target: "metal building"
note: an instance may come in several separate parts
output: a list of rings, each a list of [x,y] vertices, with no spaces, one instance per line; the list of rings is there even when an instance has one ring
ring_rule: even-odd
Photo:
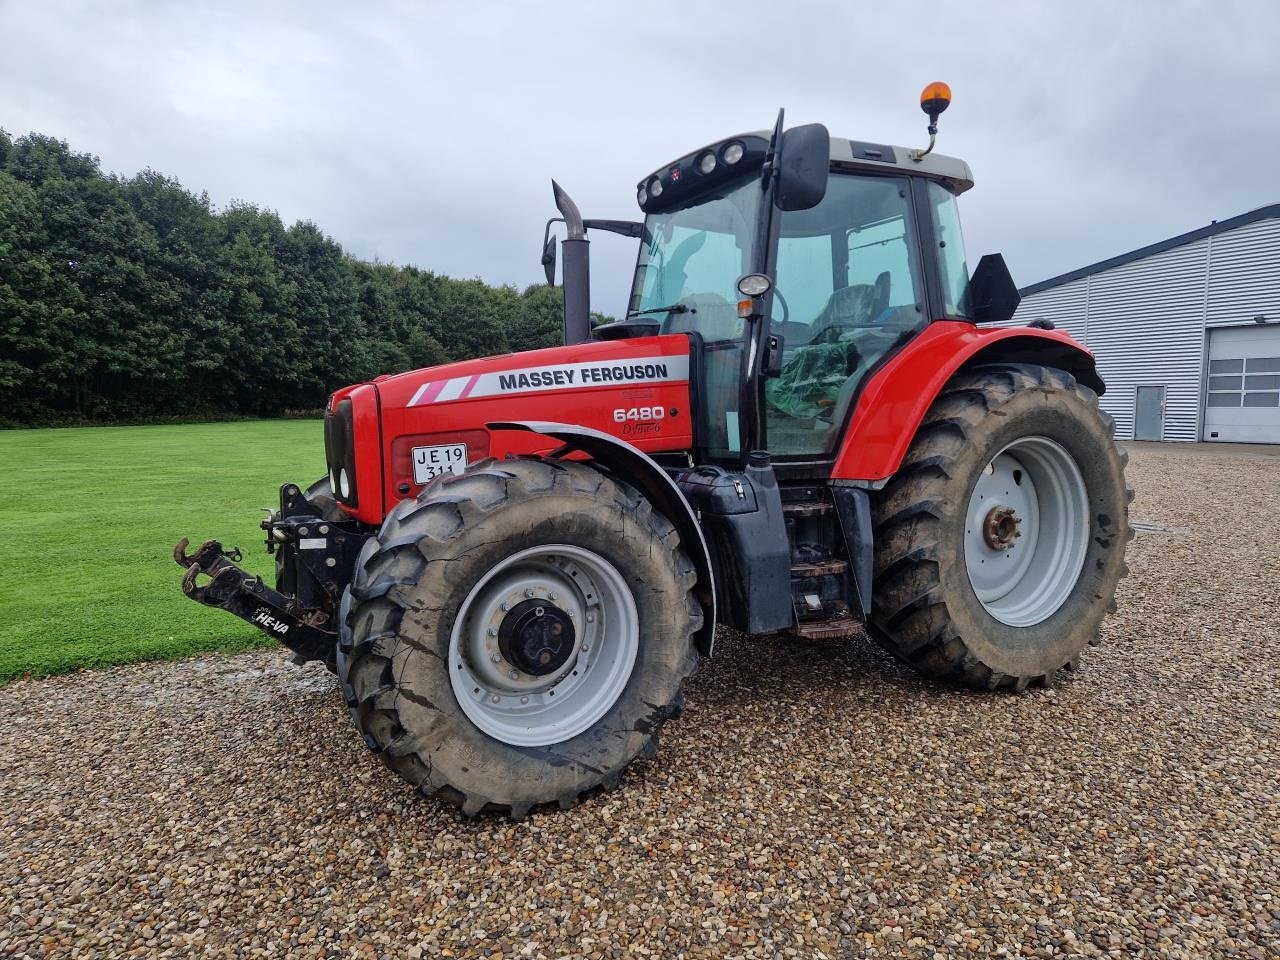
[[[1118,439],[1193,440],[1280,443],[1280,205],[1276,203],[1032,285],[1021,291],[1023,300],[1012,323],[1021,326],[1041,317],[1070,332],[1097,354],[1099,371],[1108,388],[1101,405],[1116,418]]]

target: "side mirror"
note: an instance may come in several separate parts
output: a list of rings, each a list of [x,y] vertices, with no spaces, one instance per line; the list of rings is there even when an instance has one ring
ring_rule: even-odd
[[[557,259],[557,238],[553,235],[549,235],[545,241],[541,260],[548,285],[555,286],[555,275]]]
[[[969,283],[969,295],[975,322],[1004,322],[1012,319],[1021,299],[1019,292],[1001,254],[983,255],[976,268]]]
[[[821,124],[807,124],[787,130],[781,137],[778,153],[778,170],[774,201],[778,209],[785,211],[796,211],[809,209],[817,205],[824,197],[828,179],[830,140],[827,128]]]

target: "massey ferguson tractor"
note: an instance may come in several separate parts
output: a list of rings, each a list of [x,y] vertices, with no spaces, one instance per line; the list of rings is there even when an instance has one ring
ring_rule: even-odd
[[[518,819],[539,803],[570,807],[593,788],[614,786],[634,758],[653,756],[661,727],[683,709],[682,683],[713,650],[716,625],[787,642],[842,642],[863,632],[925,675],[991,691],[1052,684],[1097,638],[1124,568],[1129,494],[1092,354],[1049,323],[1009,326],[1019,296],[1000,255],[985,256],[969,274],[955,201],[974,183],[967,163],[932,152],[937,119],[951,97],[945,84],[930,84],[922,98],[931,136],[926,150],[835,138],[819,123],[724,138],[664,164],[636,185],[641,222],[584,219],[560,186],[542,253],[549,281],[562,261],[565,345],[409,371],[342,388],[329,398],[323,426],[328,475],[306,489],[287,482],[264,528],[277,565],[275,588],[235,566],[240,555],[211,540],[190,556],[184,539],[175,550],[188,596],[244,618],[306,660],[329,664],[367,746],[408,783],[473,815],[490,809]],[[588,295],[588,230],[640,240],[626,317],[591,328]]]

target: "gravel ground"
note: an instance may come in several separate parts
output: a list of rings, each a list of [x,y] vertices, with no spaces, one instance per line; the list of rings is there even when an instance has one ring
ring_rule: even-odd
[[[597,796],[570,813],[540,813],[521,824],[461,817],[414,794],[366,755],[325,672],[295,669],[275,651],[124,668],[0,688],[0,956],[619,956],[858,957],[1067,956],[1280,957],[1280,597],[1280,460],[1140,449],[1131,462],[1136,518],[1161,528],[1138,534],[1118,612],[1080,673],[1054,690],[993,697],[923,683],[864,642],[776,645],[730,638],[691,684],[687,714],[669,728],[657,760],[631,768],[619,792]]]

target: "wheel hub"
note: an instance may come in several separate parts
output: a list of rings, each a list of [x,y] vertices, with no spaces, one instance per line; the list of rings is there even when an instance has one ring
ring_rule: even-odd
[[[1014,628],[1035,625],[1053,615],[1067,600],[1081,573],[1089,541],[1089,495],[1079,466],[1062,445],[1046,437],[1028,436],[1015,441],[997,453],[979,475],[972,490],[964,524],[964,553],[969,579],[977,599],[994,619]]]
[[[457,701],[473,724],[491,737],[512,745],[543,746],[567,740],[589,728],[613,705],[626,686],[639,649],[638,613],[628,583],[615,566],[597,553],[574,545],[549,544],[522,550],[500,560],[472,588],[458,608],[450,640],[450,676]]]
[[[983,523],[983,535],[986,543],[993,551],[1005,550],[1012,547],[1016,539],[1022,535],[1020,530],[1021,519],[1013,508],[1005,506],[996,506],[988,512]]]
[[[575,633],[573,622],[565,612],[541,599],[528,599],[516,605],[504,617],[498,629],[498,645],[504,659],[522,672],[538,678],[557,672],[574,653]]]

